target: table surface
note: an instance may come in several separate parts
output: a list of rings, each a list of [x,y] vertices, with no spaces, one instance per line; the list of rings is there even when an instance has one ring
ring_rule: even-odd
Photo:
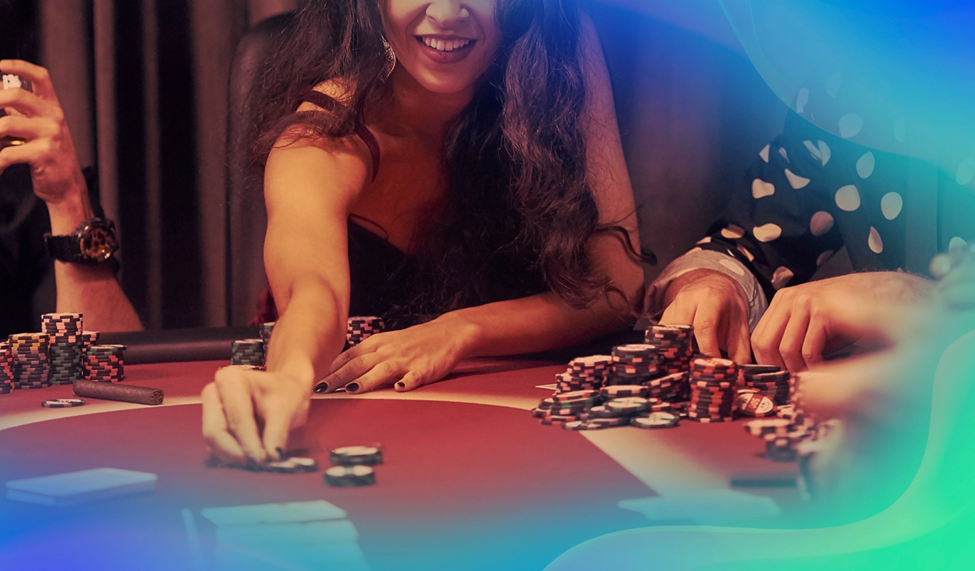
[[[325,499],[346,511],[358,534],[358,544],[371,569],[440,568],[539,569],[579,543],[609,533],[650,525],[701,521],[700,505],[663,522],[619,505],[622,501],[646,498],[686,498],[728,490],[732,476],[794,474],[795,464],[766,461],[762,441],[746,434],[741,421],[713,426],[684,421],[672,429],[650,430],[626,427],[579,433],[541,424],[527,412],[551,392],[540,388],[565,368],[565,361],[519,358],[464,361],[446,380],[405,394],[384,390],[366,394],[314,396],[308,425],[293,435],[290,447],[328,466],[328,449],[344,445],[382,443],[386,462],[376,469],[377,485],[359,488],[331,488],[322,483],[322,474],[273,474],[204,466],[208,456],[201,438],[199,392],[224,362],[192,362],[127,366],[125,383],[164,389],[165,404],[154,407],[89,399],[85,407],[45,410],[40,401],[73,396],[70,386],[18,391],[0,398],[0,482],[100,467],[112,467],[155,473],[159,479],[153,493],[64,508],[44,507],[0,498],[0,567],[64,568],[64,558],[52,556],[52,548],[92,568],[218,569],[227,562],[228,552],[200,512],[203,508]],[[795,487],[741,490],[771,498],[785,514],[800,507]]]

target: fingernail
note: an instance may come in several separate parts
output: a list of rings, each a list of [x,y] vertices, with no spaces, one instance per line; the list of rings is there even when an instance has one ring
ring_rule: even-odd
[[[354,393],[359,390],[360,386],[358,382],[352,382],[344,386],[347,392]]]
[[[329,386],[327,382],[323,381],[317,384],[314,388],[314,392],[317,393],[324,393],[328,391]]]
[[[252,455],[248,453],[246,456],[247,458],[247,464],[246,466],[248,470],[253,471],[260,471],[261,468],[260,465]]]
[[[277,460],[281,460],[285,457],[284,451],[282,448],[278,447],[277,449],[276,447],[277,456]]]
[[[405,382],[403,381],[397,381],[394,386],[395,390],[399,391],[403,391],[406,390],[407,386]]]

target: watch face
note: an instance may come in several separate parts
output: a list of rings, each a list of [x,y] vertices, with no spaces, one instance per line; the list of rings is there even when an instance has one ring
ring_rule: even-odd
[[[82,255],[91,260],[97,262],[102,262],[108,260],[117,248],[117,242],[112,227],[102,221],[98,221],[98,223],[91,224],[82,230],[79,243]]]

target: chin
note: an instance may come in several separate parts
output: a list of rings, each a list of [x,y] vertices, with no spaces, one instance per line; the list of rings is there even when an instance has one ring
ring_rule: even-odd
[[[466,78],[447,78],[435,76],[423,76],[419,80],[420,85],[430,92],[444,95],[457,94],[472,92],[475,88],[477,83],[476,79]]]

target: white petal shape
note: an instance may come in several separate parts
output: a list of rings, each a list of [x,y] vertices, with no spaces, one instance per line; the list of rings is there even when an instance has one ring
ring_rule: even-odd
[[[769,242],[778,238],[782,234],[782,229],[777,225],[773,223],[769,223],[764,225],[754,227],[752,232],[756,239],[762,242]]]
[[[868,246],[871,251],[878,255],[883,252],[883,242],[879,234],[875,228],[871,226],[869,235],[868,240]]]
[[[809,140],[803,142],[804,145],[810,153],[811,156],[818,161],[822,161],[822,155],[819,149],[818,145]]]
[[[785,169],[785,174],[791,185],[795,190],[802,189],[810,183],[810,179],[799,176],[793,173],[789,169]]]
[[[884,217],[888,220],[894,220],[901,213],[903,206],[903,199],[897,192],[889,192],[881,200],[881,210]]]
[[[727,269],[740,276],[745,276],[745,272],[743,268],[740,264],[730,260],[721,260],[719,264]]]
[[[827,212],[823,211],[817,211],[812,217],[810,223],[810,230],[813,236],[821,236],[826,234],[833,228],[834,222],[833,216]]]
[[[818,145],[822,159],[822,165],[825,166],[829,161],[831,157],[831,149],[826,143],[822,141],[818,141]]]
[[[863,127],[863,120],[861,116],[854,114],[848,114],[841,117],[839,121],[839,133],[842,138],[849,139],[854,137],[859,134]]]
[[[779,153],[788,163],[789,161],[789,157],[787,152],[784,148],[780,147],[779,149]]]
[[[856,169],[859,176],[863,179],[870,177],[873,173],[875,168],[875,158],[872,152],[867,152],[856,162]]]
[[[767,144],[760,152],[759,155],[763,160],[764,162],[768,163],[769,159],[770,145]]]
[[[959,185],[968,185],[975,177],[975,159],[971,158],[966,158],[959,165],[956,175],[956,180]]]
[[[735,240],[740,239],[744,237],[745,233],[744,229],[738,226],[734,225],[728,225],[727,227],[721,230],[721,235],[728,239]]]
[[[894,128],[894,137],[896,141],[903,143],[906,138],[906,119],[901,115],[896,122]]]
[[[810,93],[808,88],[803,87],[798,91],[796,103],[796,112],[801,115],[804,113],[805,107],[808,103]]]
[[[827,93],[830,97],[835,98],[839,92],[843,82],[843,77],[841,73],[836,73],[828,78],[826,82],[825,87]]]
[[[696,245],[700,245],[709,243],[713,240],[712,239],[709,235],[696,242]]]
[[[819,255],[816,262],[817,267],[823,265],[835,252],[831,250],[827,250]]]
[[[948,248],[950,252],[956,250],[965,250],[968,246],[967,242],[959,236],[955,236],[950,240]]]
[[[775,188],[773,184],[763,181],[759,179],[755,179],[752,184],[752,194],[755,199],[759,199],[765,197],[774,195],[775,191]]]
[[[741,245],[739,244],[737,247],[738,251],[744,255],[750,262],[754,261],[755,257],[754,256],[751,252]]]
[[[780,266],[773,272],[772,283],[773,287],[777,290],[785,287],[794,276],[794,272],[784,266]]]
[[[861,203],[860,195],[856,186],[852,185],[846,185],[838,190],[835,196],[835,200],[838,207],[845,211],[852,212],[858,209]]]

